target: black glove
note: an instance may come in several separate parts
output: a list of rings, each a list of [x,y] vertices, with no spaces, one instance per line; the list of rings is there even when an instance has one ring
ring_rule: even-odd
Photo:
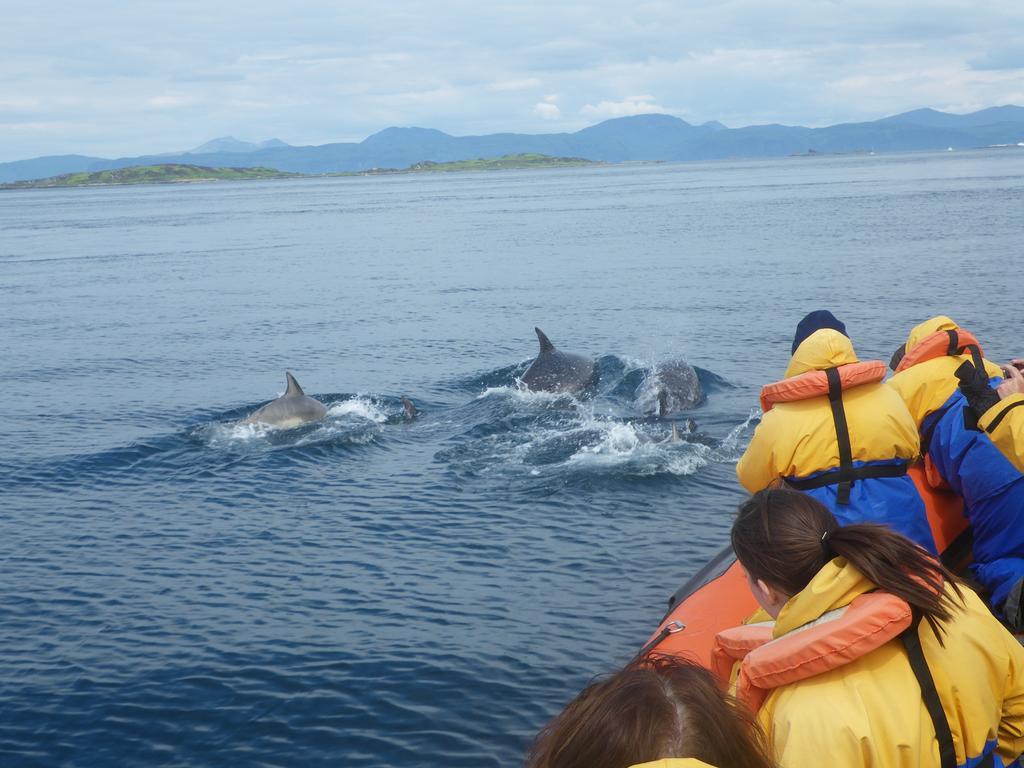
[[[986,411],[999,402],[999,394],[989,386],[989,379],[984,369],[979,371],[972,362],[966,361],[954,372],[959,381],[959,388],[964,395],[976,419],[981,417]]]

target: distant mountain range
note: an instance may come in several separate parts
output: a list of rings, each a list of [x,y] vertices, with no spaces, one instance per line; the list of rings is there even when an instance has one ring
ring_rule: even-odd
[[[184,153],[190,155],[224,153],[246,153],[266,149],[284,147],[292,146],[278,139],[271,139],[257,143],[242,141],[230,136],[214,139]]]
[[[82,171],[99,171],[138,165],[181,163],[218,167],[266,167],[290,172],[323,173],[381,168],[404,168],[422,161],[444,162],[530,153],[612,162],[639,160],[681,161],[782,156],[796,153],[887,152],[965,148],[1024,142],[1024,107],[1007,105],[963,115],[921,109],[870,122],[840,124],[822,128],[776,125],[762,125],[731,129],[713,121],[697,126],[670,115],[652,114],[612,119],[576,132],[531,135],[510,133],[457,137],[433,129],[392,127],[381,131],[358,143],[334,143],[317,146],[291,146],[275,139],[255,144],[224,136],[187,152],[109,159],[76,155],[49,156],[0,164],[0,182],[35,179]]]

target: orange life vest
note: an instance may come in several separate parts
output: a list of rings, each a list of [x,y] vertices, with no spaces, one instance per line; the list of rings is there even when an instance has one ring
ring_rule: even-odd
[[[983,358],[983,351],[976,337],[970,332],[963,329],[937,331],[927,336],[906,353],[895,369],[897,373],[901,372],[915,365],[935,358],[962,354],[966,351],[977,351],[976,358]]]
[[[799,375],[766,385],[761,389],[760,398],[762,412],[768,412],[775,404],[809,399],[830,393],[828,375],[825,370],[812,370]],[[837,366],[834,370],[838,371],[841,389],[845,390],[864,384],[882,382],[886,374],[886,365],[880,361],[865,361]]]
[[[979,370],[984,370],[983,351],[976,337],[969,330],[955,329],[937,331],[928,335],[907,352],[896,367],[895,372],[899,373],[912,367],[917,364],[941,357],[958,355],[968,352],[972,355],[976,366],[980,366]],[[931,433],[922,435],[922,451],[926,478],[931,488],[948,490],[950,487],[936,467],[928,451]]]
[[[839,468],[810,480],[789,479],[791,486],[804,490],[833,484],[837,484],[837,503],[843,505],[849,504],[852,485],[858,479],[900,476],[906,473],[906,464],[855,468],[852,459],[852,446],[842,398],[842,392],[857,386],[884,381],[887,366],[879,360],[845,364],[823,370],[813,370],[764,386],[760,395],[762,410],[767,413],[775,404],[800,401],[821,396],[828,396],[835,426],[840,462]]]
[[[726,630],[717,635],[712,651],[712,670],[726,680],[735,661],[742,661],[736,681],[736,697],[756,713],[772,689],[812,677],[840,667],[866,655],[899,636],[912,625],[912,609],[903,599],[889,593],[877,591],[860,595],[847,606],[825,614],[817,620],[776,639],[772,639],[772,626],[767,624],[747,625]]]

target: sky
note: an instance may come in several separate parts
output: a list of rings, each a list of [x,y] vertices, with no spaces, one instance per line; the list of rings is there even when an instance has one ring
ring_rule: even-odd
[[[463,135],[508,131],[529,133],[573,131],[607,118],[655,112],[672,114],[694,123],[717,119],[730,127],[767,123],[815,126],[874,119],[924,106],[960,113],[1008,103],[1024,105],[1024,4],[1018,0],[787,0],[735,0],[656,2],[529,0],[506,2],[405,0],[365,2],[231,0],[160,2],[144,0],[0,0],[0,162],[42,155],[74,153],[110,157],[185,150],[222,135],[253,141],[277,138],[298,145],[360,140],[388,126],[423,126]]]

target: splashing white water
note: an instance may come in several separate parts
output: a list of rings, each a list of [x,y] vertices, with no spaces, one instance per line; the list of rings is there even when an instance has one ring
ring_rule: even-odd
[[[713,450],[704,445],[700,444],[687,444],[688,451],[674,453],[668,461],[667,468],[670,473],[679,476],[695,475],[700,469],[710,464],[713,459]]]
[[[617,469],[634,475],[645,476],[666,473],[682,476],[693,474],[711,462],[711,449],[704,445],[682,441],[671,441],[659,435],[651,435],[639,429],[636,424],[595,420],[590,423],[590,428],[599,428],[604,434],[596,444],[583,447],[566,460],[565,465],[574,469],[611,470]]]
[[[575,456],[588,455],[600,455],[612,457],[631,455],[642,447],[653,447],[653,443],[642,440],[634,425],[627,423],[596,424],[596,426],[603,427],[605,432],[602,440],[595,445],[582,448]]]
[[[368,420],[377,423],[384,423],[388,417],[381,404],[368,397],[358,395],[353,398],[333,404],[328,408],[327,415],[329,419],[339,419],[347,417],[351,417]]]
[[[342,439],[346,443],[361,444],[371,442],[380,431],[381,427],[389,418],[385,405],[367,396],[357,395],[339,402],[326,403],[328,410],[324,419],[291,427],[282,427],[260,423],[229,422],[211,423],[195,429],[193,433],[212,448],[230,448],[258,449],[262,447],[301,446]]]
[[[493,397],[510,399],[518,404],[546,406],[557,403],[561,403],[577,405],[581,403],[572,394],[530,390],[522,386],[500,386],[496,387],[488,387],[475,398],[481,400]]]
[[[224,444],[246,442],[265,438],[270,434],[280,429],[264,423],[247,423],[235,422],[233,423],[218,423],[209,425],[205,430],[207,443],[212,447],[217,447]]]
[[[723,462],[735,462],[740,459],[749,441],[748,431],[763,415],[760,408],[755,407],[751,409],[747,418],[741,423],[732,429],[721,442],[715,452],[715,460]]]

